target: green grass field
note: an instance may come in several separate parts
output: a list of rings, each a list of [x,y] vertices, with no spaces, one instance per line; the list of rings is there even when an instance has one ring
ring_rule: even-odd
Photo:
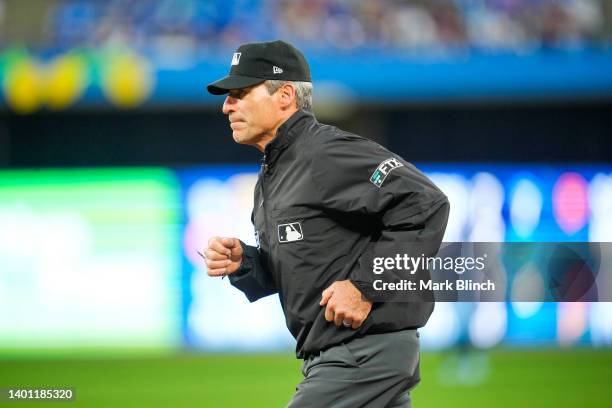
[[[73,402],[28,404],[24,403],[0,403],[0,406],[117,407],[283,407],[292,395],[295,385],[300,380],[299,363],[289,352],[285,355],[271,354],[184,354],[172,356],[95,358],[87,357],[65,357],[9,358],[5,356],[0,359],[0,387],[67,387],[76,388],[77,400]],[[414,406],[418,408],[437,407],[612,407],[612,350],[560,350],[538,351],[496,350],[464,360],[452,353],[423,353],[421,369],[423,381],[413,393]]]

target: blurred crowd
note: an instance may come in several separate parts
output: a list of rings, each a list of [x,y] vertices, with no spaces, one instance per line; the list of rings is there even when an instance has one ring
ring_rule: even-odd
[[[605,18],[608,6],[607,1],[587,0],[427,0],[405,1],[332,1],[310,0],[292,1],[288,0],[281,3],[278,24],[281,34],[314,43],[322,42],[336,47],[349,48],[380,45],[401,48],[430,50],[460,47],[466,47],[496,51],[525,51],[542,47],[583,47],[606,43],[606,26],[611,23]]]
[[[31,29],[42,31],[40,45],[62,49],[78,46],[95,47],[126,44],[139,49],[154,49],[158,47],[180,47],[196,51],[203,48],[227,45],[232,47],[241,42],[284,38],[305,47],[318,48],[361,49],[386,47],[425,51],[466,48],[496,52],[528,52],[535,49],[549,48],[576,49],[592,47],[607,47],[612,41],[612,0],[307,0],[50,0],[46,1],[14,0],[12,4],[34,2],[45,9],[40,25],[35,24]],[[10,19],[10,8],[1,5],[12,0],[0,0],[4,23]],[[3,43],[19,40],[4,36]]]

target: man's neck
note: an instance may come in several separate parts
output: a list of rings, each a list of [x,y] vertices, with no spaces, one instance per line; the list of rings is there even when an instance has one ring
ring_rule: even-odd
[[[299,110],[297,109],[293,109],[282,115],[274,128],[269,133],[265,135],[257,142],[256,142],[254,146],[263,153],[265,152],[265,148],[267,144],[273,141],[277,136],[278,129],[292,116]]]

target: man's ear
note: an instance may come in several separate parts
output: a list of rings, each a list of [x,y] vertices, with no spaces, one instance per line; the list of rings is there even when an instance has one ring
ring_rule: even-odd
[[[297,107],[296,95],[296,91],[295,87],[291,84],[286,83],[281,86],[277,91],[279,99],[281,106],[281,108],[286,109],[294,107]]]

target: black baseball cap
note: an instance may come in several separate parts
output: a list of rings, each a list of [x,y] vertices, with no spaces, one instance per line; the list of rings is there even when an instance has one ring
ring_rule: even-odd
[[[233,89],[240,89],[259,84],[267,80],[278,80],[311,82],[310,68],[304,56],[297,48],[286,42],[280,40],[271,42],[250,43],[239,46],[232,58],[229,75],[208,85],[207,89],[211,94],[218,95],[226,94]]]

